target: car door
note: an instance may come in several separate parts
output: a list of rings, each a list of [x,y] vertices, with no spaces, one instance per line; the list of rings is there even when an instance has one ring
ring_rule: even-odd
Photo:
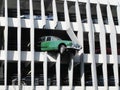
[[[51,43],[51,38],[52,37],[49,36],[45,37],[45,40],[41,42],[41,50],[50,50],[49,44]]]
[[[51,36],[47,36],[45,41],[41,43],[41,50],[45,50],[43,51],[47,50],[45,51],[50,50],[57,50],[58,48],[58,42],[57,44],[58,41],[53,39],[53,37]]]

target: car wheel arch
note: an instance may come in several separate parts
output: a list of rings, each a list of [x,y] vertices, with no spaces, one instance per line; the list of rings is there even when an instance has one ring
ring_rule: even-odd
[[[58,46],[58,50],[62,44],[63,45],[66,47],[67,45],[63,43],[60,43]]]
[[[66,44],[62,43],[60,45],[59,43],[58,49],[61,54],[66,50],[61,51],[61,47],[63,46],[66,47]]]

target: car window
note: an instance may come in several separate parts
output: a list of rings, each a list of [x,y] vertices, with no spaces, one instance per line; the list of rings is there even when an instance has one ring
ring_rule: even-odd
[[[44,36],[46,37],[42,37],[38,40],[41,42],[46,41],[51,41],[62,40],[60,38],[52,36]]]
[[[52,41],[61,40],[60,38],[56,37],[51,37]]]
[[[47,40],[45,41],[51,41],[51,37],[47,37]]]

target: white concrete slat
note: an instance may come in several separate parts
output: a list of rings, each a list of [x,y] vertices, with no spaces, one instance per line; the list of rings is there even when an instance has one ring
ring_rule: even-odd
[[[108,22],[111,32],[110,33],[110,40],[111,44],[110,42],[111,46],[112,55],[114,62],[113,67],[114,75],[115,79],[114,77],[115,81],[115,84],[116,90],[119,90],[119,80],[118,67],[118,61],[117,48],[117,40],[116,36],[117,32],[116,34],[116,29],[114,23],[111,10],[110,5],[108,0],[107,8]]]
[[[53,9],[53,15],[54,27],[53,26],[54,30],[57,26],[58,22],[57,9],[56,4],[56,0],[53,0],[52,3],[53,7],[52,5]]]
[[[67,27],[66,29],[66,22],[62,21],[58,21],[58,26],[57,24],[56,30],[60,30],[64,31],[68,29]],[[16,22],[17,22],[17,18],[8,18],[9,23],[8,21],[9,25],[8,23],[9,27],[17,27],[18,26]],[[22,26],[20,27],[25,28],[30,28],[30,20],[28,19],[29,20],[25,19],[21,19],[21,24]],[[35,24],[35,28],[39,28],[39,29],[43,28],[42,25],[42,20],[34,20]],[[46,28],[47,27],[49,28],[47,29],[52,29],[53,25],[54,27],[53,21],[47,20]],[[5,18],[4,17],[0,17],[0,26],[3,26],[4,28],[5,24]],[[71,22],[72,26],[73,24],[73,29],[74,31],[78,31],[77,22]],[[84,32],[89,32],[88,24],[87,23],[83,23]],[[99,29],[99,25],[98,24],[94,24],[95,32],[99,33],[100,32]],[[106,33],[110,33],[110,30],[108,24],[105,24]],[[117,33],[118,34],[120,34],[119,26],[117,25],[115,25]]]
[[[45,52],[44,55],[43,68],[44,81],[44,90],[48,90],[47,83],[47,61],[48,63],[47,58],[47,52]]]
[[[78,39],[82,48],[83,47],[83,31],[85,30],[83,29],[83,25],[81,20],[81,14],[80,14],[79,3],[78,3],[78,0],[76,0],[76,3],[75,3],[75,10],[76,10],[76,22],[77,22],[77,26],[78,26]],[[83,90],[85,89],[85,78],[84,78],[85,77],[83,73],[84,73],[84,62],[83,61],[84,61],[84,58],[82,58],[83,60],[80,60],[81,63],[80,69],[81,68],[81,77],[80,78],[81,78],[81,86],[82,86]],[[80,52],[82,52],[81,54],[78,55],[81,55],[84,52],[84,48],[81,49]],[[84,57],[84,56],[83,56]],[[82,63],[83,62],[83,63]]]
[[[81,20],[81,16],[79,6],[78,0],[76,0],[75,6],[76,14],[76,20],[78,28],[78,36],[77,37],[81,46],[83,47],[83,33],[84,29],[83,31],[83,25]]]
[[[61,56],[62,55],[58,54],[56,64],[56,78],[57,86],[57,90],[61,90],[60,83],[60,66],[61,62],[60,61]]]
[[[104,86],[105,90],[108,90],[108,81],[107,76],[108,78],[107,71],[107,61],[106,48],[106,32],[105,27],[103,21],[101,10],[100,5],[98,0],[97,5],[97,10],[96,8],[97,12],[98,22],[100,33],[100,44],[101,54],[103,62],[103,74],[104,82]]]
[[[64,0],[64,15],[66,24],[66,28],[70,28],[71,27],[70,23],[69,14],[67,2],[67,0]]]
[[[51,56],[47,54],[48,59],[53,62],[56,62],[56,59],[55,59]]]
[[[74,62],[73,57],[71,57],[71,58],[68,70],[69,81],[69,85],[70,89],[68,90],[73,90],[73,74]]]
[[[78,41],[76,34],[75,36],[75,34],[70,22],[69,13],[68,9],[67,0],[64,0],[64,13],[65,17],[66,27],[67,30],[66,31],[71,40],[75,43],[79,44],[80,45],[79,39]]]
[[[46,23],[45,10],[44,0],[41,0],[41,13],[42,19],[42,23],[43,29],[45,27]]]
[[[20,0],[17,0],[17,13],[18,23],[17,36],[17,44],[18,58],[18,90],[21,90],[21,24],[20,11]]]
[[[86,90],[85,85],[85,75],[84,71],[85,73],[84,66],[85,66],[84,63],[84,57],[83,55],[83,60],[81,60],[80,66],[81,70],[80,68],[81,72],[81,75],[80,73],[81,77],[81,84],[82,90]]]
[[[30,12],[30,26],[31,24],[30,31],[30,46],[31,60],[31,90],[34,90],[35,89],[34,84],[34,52],[35,54],[34,49],[34,34],[35,32],[34,27],[34,23],[33,10],[33,0],[29,0],[29,4],[30,8],[29,6]]]
[[[88,35],[89,39],[90,53],[91,58],[90,59],[92,60],[91,67],[92,71],[91,69],[92,73],[92,77],[93,85],[93,90],[98,90],[97,82],[97,78],[96,67],[95,55],[95,51],[94,38],[94,31],[91,17],[91,13],[90,0],[87,0],[86,8],[87,14],[87,18],[89,30],[89,37]]]
[[[4,52],[5,56],[5,60],[4,64],[5,62],[4,69],[4,82],[5,90],[7,90],[7,59],[8,53],[7,55],[8,51],[8,46],[7,48],[8,44],[8,4],[7,6],[8,0],[5,0],[5,28],[4,32],[5,44],[4,43],[5,47],[4,45],[5,49]]]
[[[68,9],[67,0],[64,0],[64,10],[65,18],[66,26],[68,29],[66,31],[72,41],[77,43],[78,41],[76,35],[74,33],[72,28],[70,24],[69,13]],[[73,78],[72,80],[73,76],[73,72],[72,74],[73,70],[73,65],[72,64],[73,60],[71,59],[70,63],[71,61],[71,67],[70,65],[71,69],[69,71],[68,69],[69,82],[69,86],[70,90],[74,89],[73,88]],[[77,41],[76,42],[76,40],[77,40]],[[79,44],[79,43],[78,42],[78,44]]]

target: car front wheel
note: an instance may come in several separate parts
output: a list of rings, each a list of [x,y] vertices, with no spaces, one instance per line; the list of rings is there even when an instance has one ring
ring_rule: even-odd
[[[59,52],[62,54],[65,50],[66,46],[64,45],[60,45],[59,48]]]

